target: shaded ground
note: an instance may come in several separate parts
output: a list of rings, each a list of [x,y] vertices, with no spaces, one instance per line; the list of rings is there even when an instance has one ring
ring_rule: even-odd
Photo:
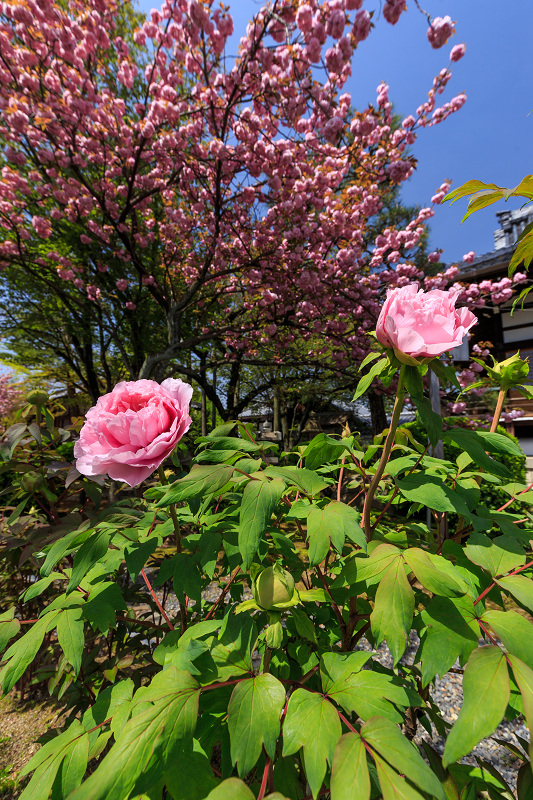
[[[19,782],[16,777],[24,765],[40,747],[35,740],[56,724],[62,710],[46,696],[37,700],[19,701],[17,693],[13,692],[0,700],[0,800],[15,800],[23,790],[26,781]]]

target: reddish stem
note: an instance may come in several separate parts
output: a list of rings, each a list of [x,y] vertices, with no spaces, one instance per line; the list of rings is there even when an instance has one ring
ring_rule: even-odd
[[[221,604],[223,602],[224,598],[228,591],[230,586],[236,577],[240,570],[240,566],[238,566],[233,572],[221,593],[221,594],[203,620],[209,620],[214,614],[217,609]]]
[[[341,493],[342,483],[344,472],[345,455],[344,457],[343,455],[341,462],[341,468],[339,474],[338,484],[337,489],[337,501],[341,502]]]
[[[141,574],[149,591],[161,614],[169,626],[170,630],[174,630],[174,627],[168,616],[156,595],[143,568],[141,570]]]
[[[357,733],[356,729],[350,723],[338,709],[337,711],[338,715],[341,720],[352,732]]]
[[[533,482],[526,487],[527,488],[520,492],[514,497],[513,497],[502,506],[495,511],[499,512],[502,511],[515,501],[515,500],[519,498],[521,494],[525,493],[533,488]]]
[[[479,602],[498,584],[493,580],[489,587],[482,592],[478,598],[474,601],[473,605],[475,605]],[[514,570],[503,577],[510,577],[519,573],[525,570],[533,565],[533,560],[520,567]]]
[[[267,754],[265,767],[264,769],[260,788],[257,800],[263,800],[266,792],[267,785],[269,773],[271,766],[271,759]]]
[[[117,620],[125,623],[134,624],[147,628],[160,630],[166,632],[168,632],[166,627],[161,625],[146,621],[128,617],[124,615],[115,614]]]
[[[497,641],[496,640],[489,632],[481,620],[477,619],[478,623],[480,627],[488,638],[494,645],[499,646]]]
[[[85,732],[89,734],[109,723],[112,721],[112,716],[101,723],[92,728]]]
[[[340,627],[343,632],[345,631],[345,622],[340,611],[339,607],[332,597],[331,592],[328,586],[324,576],[321,570],[319,565],[316,565],[315,569],[323,585],[325,590],[330,597],[332,601],[332,606],[338,621]]]
[[[248,677],[244,678],[234,679],[222,682],[220,682],[201,687],[201,690],[204,691],[210,690],[236,684],[248,679]]]

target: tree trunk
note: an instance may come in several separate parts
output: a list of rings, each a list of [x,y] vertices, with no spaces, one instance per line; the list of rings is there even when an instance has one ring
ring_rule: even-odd
[[[215,403],[212,403],[211,414],[211,428],[213,431],[216,427],[217,422],[216,415],[216,407]],[[213,368],[212,383],[214,392],[216,393],[217,385],[217,372],[216,367]]]
[[[282,429],[281,424],[281,418],[280,397],[278,387],[274,385],[273,404],[273,431],[277,431],[281,432]]]
[[[369,394],[369,398],[372,429],[372,435],[375,436],[380,435],[388,426],[383,395],[372,391]]]

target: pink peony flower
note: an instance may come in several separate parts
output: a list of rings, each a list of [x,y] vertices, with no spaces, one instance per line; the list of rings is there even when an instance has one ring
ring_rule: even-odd
[[[191,386],[178,379],[167,378],[161,385],[152,380],[124,381],[116,385],[113,391],[99,398],[96,405],[87,412],[86,420],[74,449],[77,470],[84,475],[108,475],[112,479],[124,481],[131,486],[139,485],[170,455],[176,445],[188,430],[192,422],[188,412],[193,390]]]
[[[444,291],[436,289],[428,292],[419,289],[415,283],[407,286],[390,290],[377,322],[376,333],[378,340],[387,347],[392,347],[400,360],[404,363],[413,363],[412,359],[406,360],[405,355],[415,358],[433,358],[461,344],[466,333],[478,320],[468,308],[455,309],[457,294],[454,290]]]

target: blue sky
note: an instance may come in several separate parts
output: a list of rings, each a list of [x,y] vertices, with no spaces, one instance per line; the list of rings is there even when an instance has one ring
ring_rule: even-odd
[[[418,169],[403,189],[403,198],[410,204],[426,205],[443,180],[451,178],[455,187],[472,178],[512,187],[533,169],[530,156],[533,131],[533,77],[530,36],[533,23],[533,0],[466,0],[422,0],[421,5],[434,17],[449,14],[456,23],[456,33],[442,49],[433,51],[426,38],[427,20],[417,9],[413,0],[407,0],[407,10],[393,28],[380,15],[380,0],[364,0],[363,8],[374,11],[375,28],[367,40],[359,45],[353,60],[353,76],[347,87],[356,108],[375,100],[375,89],[382,79],[390,85],[390,98],[397,112],[404,116],[414,112],[425,99],[435,74],[448,64],[448,54],[454,44],[466,42],[466,56],[454,65],[453,76],[441,101],[449,100],[460,91],[467,92],[468,100],[463,108],[440,125],[421,132],[412,152],[419,162]],[[495,210],[517,206],[499,204],[479,212],[460,225],[467,204],[464,200],[438,207],[431,223],[431,247],[444,248],[443,261],[460,260],[469,249],[481,254],[493,250],[493,231],[496,227]],[[226,0],[235,22],[234,47],[227,50],[234,52],[248,21],[262,4],[253,0]],[[139,7],[146,12],[158,5],[157,1],[139,0]]]

